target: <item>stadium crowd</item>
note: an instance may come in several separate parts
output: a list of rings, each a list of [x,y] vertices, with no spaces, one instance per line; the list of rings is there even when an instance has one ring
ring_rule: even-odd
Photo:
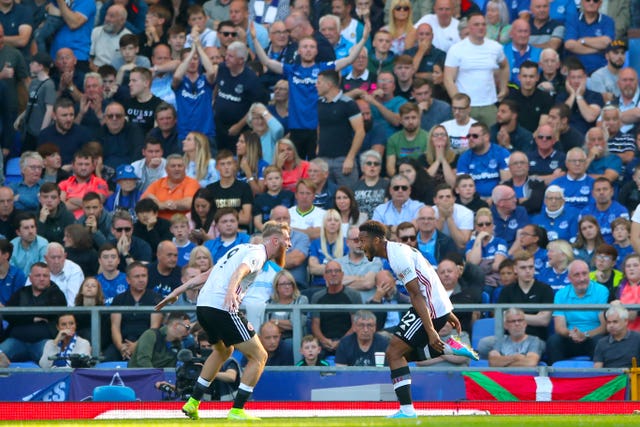
[[[303,321],[308,335],[302,340],[300,365],[325,365],[327,356],[338,365],[374,365],[400,315],[394,312],[308,313],[308,319],[292,319],[289,312],[260,311],[261,304],[383,304],[409,301],[385,262],[366,259],[360,246],[357,226],[371,218],[390,227],[392,239],[412,246],[434,265],[453,303],[511,303],[504,319],[508,335],[479,349],[492,366],[528,366],[586,355],[597,367],[630,366],[630,356],[640,356],[640,319],[621,305],[640,303],[640,93],[637,70],[628,66],[628,29],[640,29],[640,0],[607,1],[599,0],[491,0],[477,4],[470,0],[207,0],[0,0],[0,109],[4,179],[0,199],[0,306],[153,306],[176,287],[212,267],[239,243],[260,243],[262,225],[270,219],[287,222],[293,229],[285,270],[268,261],[243,301],[269,355],[269,364],[293,365],[292,323]],[[192,311],[198,293],[188,292],[179,299],[188,314],[169,316],[129,311],[102,316],[102,355],[106,361],[129,360],[132,366],[175,366],[177,350],[194,344],[198,326]],[[0,363],[38,361],[42,367],[67,366],[66,355],[89,352],[90,316],[58,315],[3,316]],[[613,303],[607,312],[521,311],[518,303]],[[459,313],[467,341],[479,313]],[[447,355],[417,363],[466,363],[466,359]]]

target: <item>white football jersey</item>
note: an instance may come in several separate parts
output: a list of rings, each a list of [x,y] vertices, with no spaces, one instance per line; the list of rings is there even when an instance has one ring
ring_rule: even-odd
[[[266,251],[264,245],[260,244],[241,244],[231,249],[216,263],[203,287],[201,288],[197,302],[197,306],[207,306],[222,310],[228,310],[224,306],[224,302],[230,280],[232,276],[241,264],[247,265],[250,269],[251,273],[242,280],[236,292],[243,297],[247,289],[260,271],[267,259]]]
[[[386,247],[388,260],[391,268],[396,276],[404,285],[417,277],[420,291],[425,298],[426,302],[431,314],[432,318],[439,318],[452,311],[453,307],[447,293],[436,272],[429,262],[425,259],[419,251],[407,245],[401,243],[388,241]]]

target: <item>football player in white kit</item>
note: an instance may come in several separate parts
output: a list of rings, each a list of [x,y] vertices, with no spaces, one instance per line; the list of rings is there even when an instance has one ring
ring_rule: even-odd
[[[359,244],[371,262],[375,256],[387,259],[394,274],[404,285],[409,294],[412,307],[404,314],[394,332],[385,355],[391,371],[391,378],[395,392],[400,404],[400,410],[388,418],[413,418],[417,417],[411,398],[411,378],[408,361],[415,360],[423,349],[427,358],[432,358],[444,354],[454,354],[478,360],[478,355],[453,337],[443,342],[437,332],[448,322],[460,333],[461,327],[459,320],[452,312],[453,308],[446,291],[433,267],[416,249],[404,244],[386,240],[387,227],[378,221],[369,220],[360,225]]]
[[[181,410],[191,419],[198,419],[198,405],[224,361],[230,357],[235,347],[248,359],[233,406],[228,415],[227,419],[253,420],[258,418],[244,412],[244,407],[261,375],[267,359],[267,354],[253,328],[238,310],[247,289],[266,261],[272,259],[283,268],[286,250],[291,246],[289,225],[268,220],[263,227],[263,244],[242,244],[233,248],[209,270],[190,280],[177,288],[156,306],[156,310],[176,301],[179,295],[189,289],[202,288],[198,297],[196,310],[198,321],[214,344],[214,350],[205,362],[191,397]]]

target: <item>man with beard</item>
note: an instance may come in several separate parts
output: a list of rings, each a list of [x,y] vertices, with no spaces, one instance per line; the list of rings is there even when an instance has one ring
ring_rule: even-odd
[[[95,164],[93,158],[88,152],[82,151],[78,151],[74,156],[72,167],[73,175],[66,180],[61,182],[59,186],[62,191],[61,199],[65,203],[68,210],[74,213],[77,220],[83,213],[82,208],[82,199],[87,193],[92,191],[100,195],[102,203],[108,195],[108,188],[107,184],[102,178],[98,178],[95,174]]]
[[[199,419],[198,408],[201,399],[225,360],[230,357],[234,347],[243,353],[248,362],[244,370],[239,388],[227,418],[239,420],[255,420],[260,419],[244,412],[244,407],[261,375],[267,359],[267,353],[252,328],[238,309],[248,287],[267,260],[273,260],[283,268],[285,261],[285,253],[291,243],[289,225],[268,221],[263,228],[263,244],[241,244],[232,250],[211,269],[188,281],[173,291],[156,306],[157,310],[176,301],[178,296],[189,289],[201,288],[196,311],[199,323],[207,333],[215,350],[206,360],[196,384],[192,395],[182,409],[186,416],[195,420]]]
[[[60,149],[60,154],[62,159],[63,165],[67,165],[71,163],[74,153],[80,149],[84,144],[92,139],[90,134],[84,127],[74,123],[75,116],[74,103],[69,98],[59,97],[54,105],[53,112],[53,116],[54,123],[41,131],[38,140],[38,146],[47,143],[52,143]]]
[[[382,263],[378,258],[371,261],[367,260],[363,251],[359,244],[359,230],[355,225],[349,228],[346,242],[349,249],[348,254],[335,260],[341,265],[342,269],[345,274],[342,281],[343,285],[347,286],[357,291],[361,295],[363,303],[367,303],[374,295],[376,291],[376,274],[382,270]]]
[[[361,148],[361,154],[372,149],[383,155],[385,149],[386,139],[385,130],[381,122],[374,123],[372,117],[371,108],[368,102],[363,99],[356,99],[355,101],[362,115],[365,133],[365,136]]]
[[[520,151],[530,151],[533,147],[533,136],[531,132],[519,125],[520,108],[517,101],[507,99],[500,102],[496,118],[496,123],[491,128],[491,135],[490,140],[494,141],[511,152],[515,150]]]
[[[484,123],[477,122],[471,126],[468,137],[469,143],[469,150],[465,151],[459,158],[457,172],[458,175],[465,173],[471,175],[475,182],[478,194],[483,198],[488,199],[491,195],[492,189],[500,182],[510,179],[510,173],[508,169],[508,162],[509,152],[504,148],[496,144],[490,142],[489,130]]]
[[[478,360],[478,355],[451,336],[446,343],[441,340],[438,331],[448,323],[461,334],[461,323],[452,312],[453,308],[445,289],[431,264],[415,249],[403,244],[386,240],[387,227],[376,221],[370,220],[360,225],[359,243],[370,262],[376,256],[388,260],[391,269],[408,291],[412,307],[403,315],[391,339],[385,355],[391,371],[392,381],[396,395],[400,403],[400,410],[389,418],[417,418],[411,396],[411,376],[407,361],[416,358],[418,349],[423,349],[427,359],[436,357],[442,354],[453,354]]]
[[[612,102],[620,107],[622,123],[625,125],[621,128],[621,132],[630,132],[640,120],[640,107],[638,107],[640,100],[640,89],[638,85],[638,73],[632,68],[628,67],[621,70],[618,75],[618,86],[621,95]]]
[[[510,91],[508,99],[513,101],[519,106],[526,106],[526,114],[519,114],[517,119],[518,125],[531,132],[534,132],[539,124],[545,121],[550,109],[553,105],[553,99],[549,93],[537,87],[540,77],[537,63],[529,60],[527,60],[520,65],[519,78],[520,83],[519,87],[510,87]]]
[[[358,169],[356,165],[356,158],[365,135],[363,118],[358,106],[353,100],[342,93],[339,85],[340,77],[337,71],[326,70],[319,73],[316,83],[316,87],[320,99],[318,103],[318,156],[323,158],[327,161],[329,170],[329,181],[340,185],[344,185],[353,188],[358,180]]]
[[[408,157],[418,159],[426,150],[428,139],[428,133],[420,127],[420,119],[421,113],[419,107],[414,103],[410,102],[403,105],[399,108],[400,118],[400,123],[402,126],[402,130],[391,135],[387,142],[386,169],[388,175],[393,177],[397,172],[397,164],[400,159]]]
[[[593,72],[587,81],[587,89],[601,93],[606,104],[615,98],[620,96],[620,91],[617,84],[619,72],[624,65],[627,48],[627,44],[621,40],[615,40],[609,44],[605,52],[605,57],[607,61],[607,65],[600,68]]]
[[[119,54],[120,47],[119,42],[121,36],[132,32],[124,27],[127,19],[127,11],[121,4],[114,4],[107,9],[104,20],[104,24],[93,29],[91,35],[90,59],[91,58],[90,66],[92,70],[96,71],[100,66],[113,63],[113,61]]]

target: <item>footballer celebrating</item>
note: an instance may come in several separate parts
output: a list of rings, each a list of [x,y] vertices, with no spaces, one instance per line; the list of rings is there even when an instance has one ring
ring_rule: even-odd
[[[196,311],[198,321],[208,335],[214,349],[205,362],[192,394],[182,409],[186,416],[194,420],[199,418],[198,409],[201,400],[224,361],[230,357],[235,347],[248,359],[233,406],[226,418],[238,420],[253,420],[260,419],[246,413],[243,409],[262,373],[267,359],[267,354],[252,327],[238,311],[239,306],[248,288],[267,260],[273,260],[284,268],[285,252],[290,246],[290,230],[288,224],[269,221],[263,226],[263,244],[242,244],[233,248],[209,270],[190,280],[174,290],[156,306],[156,310],[176,301],[178,296],[188,289],[202,288],[198,297]]]
[[[403,315],[393,334],[385,355],[391,371],[391,378],[395,392],[400,404],[400,410],[388,418],[413,418],[417,417],[411,398],[411,378],[408,361],[417,359],[419,353],[423,350],[428,359],[444,354],[453,354],[478,360],[477,354],[454,338],[450,338],[444,343],[437,332],[448,322],[461,334],[461,326],[459,320],[452,312],[453,308],[446,291],[433,267],[416,249],[404,244],[386,240],[387,227],[378,221],[369,220],[360,225],[359,244],[370,262],[375,257],[387,259],[394,274],[403,283],[409,294],[412,307]]]

